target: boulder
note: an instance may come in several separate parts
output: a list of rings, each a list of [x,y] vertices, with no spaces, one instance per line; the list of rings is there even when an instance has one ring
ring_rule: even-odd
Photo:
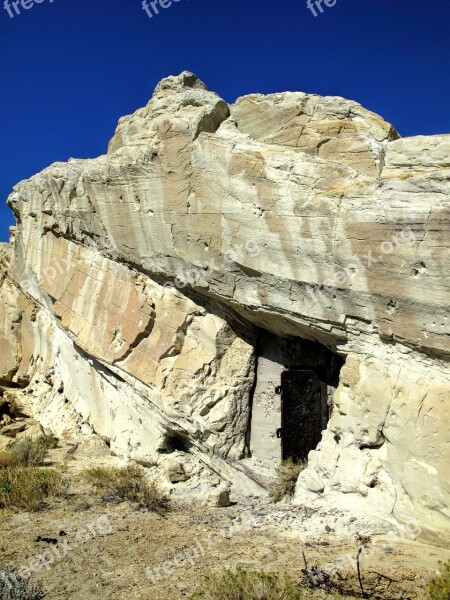
[[[208,505],[212,507],[219,508],[224,508],[230,506],[230,491],[229,487],[225,486],[220,486],[213,489],[210,493],[208,501]]]

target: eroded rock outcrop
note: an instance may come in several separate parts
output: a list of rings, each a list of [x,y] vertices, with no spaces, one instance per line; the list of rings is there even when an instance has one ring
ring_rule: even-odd
[[[60,435],[68,431],[101,434],[116,454],[145,463],[174,464],[173,452],[182,477],[203,465],[249,493],[262,493],[272,466],[251,452],[252,405],[261,340],[268,332],[286,343],[317,342],[345,359],[330,421],[297,486],[295,500],[336,502],[398,520],[418,519],[424,531],[448,531],[450,355],[448,237],[450,210],[450,135],[401,139],[392,126],[354,102],[297,93],[247,96],[229,106],[189,72],[160,82],[148,106],[121,120],[105,156],[56,164],[17,186],[8,200],[18,223],[10,249],[1,248],[0,337],[0,380],[23,388],[16,393],[40,422]],[[260,395],[273,408],[278,400],[272,373]]]

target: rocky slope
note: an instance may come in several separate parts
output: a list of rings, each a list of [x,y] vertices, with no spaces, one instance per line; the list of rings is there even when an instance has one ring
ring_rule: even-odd
[[[293,93],[246,96],[230,107],[189,72],[162,80],[146,107],[120,120],[105,156],[56,164],[16,186],[8,201],[17,220],[10,247],[0,247],[0,381],[8,395],[23,403],[32,416],[59,435],[101,435],[115,454],[147,464],[156,462],[181,480],[218,473],[244,493],[264,495],[267,473],[253,456],[249,436],[259,339],[269,333],[291,341],[312,340],[345,358],[331,418],[298,483],[295,500],[348,506],[387,519],[418,522],[423,535],[449,534],[449,448],[450,348],[449,299],[450,135],[401,139],[392,125],[355,103],[342,98]]]

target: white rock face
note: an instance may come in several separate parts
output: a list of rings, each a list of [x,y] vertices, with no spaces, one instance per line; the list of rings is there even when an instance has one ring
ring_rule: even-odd
[[[96,432],[109,442],[112,451],[132,460],[164,463],[172,452],[190,454],[247,493],[264,493],[264,485],[254,468],[248,433],[258,354],[256,339],[262,332],[320,342],[346,359],[330,422],[298,483],[295,501],[337,502],[399,520],[418,519],[424,532],[449,531],[449,457],[448,418],[450,394],[449,252],[450,184],[450,135],[400,139],[393,126],[354,102],[299,93],[247,96],[229,106],[189,72],[161,81],[148,105],[120,121],[105,157],[55,164],[14,189],[9,200],[18,224],[10,249],[0,248],[0,381],[24,388],[17,393],[43,425],[56,431]]]

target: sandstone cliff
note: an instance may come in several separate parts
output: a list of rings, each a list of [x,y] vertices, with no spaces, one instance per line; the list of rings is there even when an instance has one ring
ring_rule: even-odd
[[[393,127],[358,104],[341,98],[294,93],[246,96],[230,107],[189,72],[162,80],[146,107],[120,120],[106,155],[93,160],[72,160],[56,164],[16,186],[8,201],[18,222],[9,248],[0,247],[0,381],[41,423],[58,434],[101,435],[114,453],[142,463],[174,464],[187,475],[213,470],[247,493],[263,493],[274,464],[252,449],[252,418],[270,419],[279,409],[272,374],[258,397],[265,409],[257,413],[258,366],[266,360],[259,350],[268,337],[298,347],[307,339],[344,360],[337,389],[330,421],[298,482],[295,501],[336,503],[402,521],[417,519],[424,532],[449,531],[449,456],[450,344],[449,301],[450,135],[401,139]],[[265,445],[277,443],[273,435]]]

